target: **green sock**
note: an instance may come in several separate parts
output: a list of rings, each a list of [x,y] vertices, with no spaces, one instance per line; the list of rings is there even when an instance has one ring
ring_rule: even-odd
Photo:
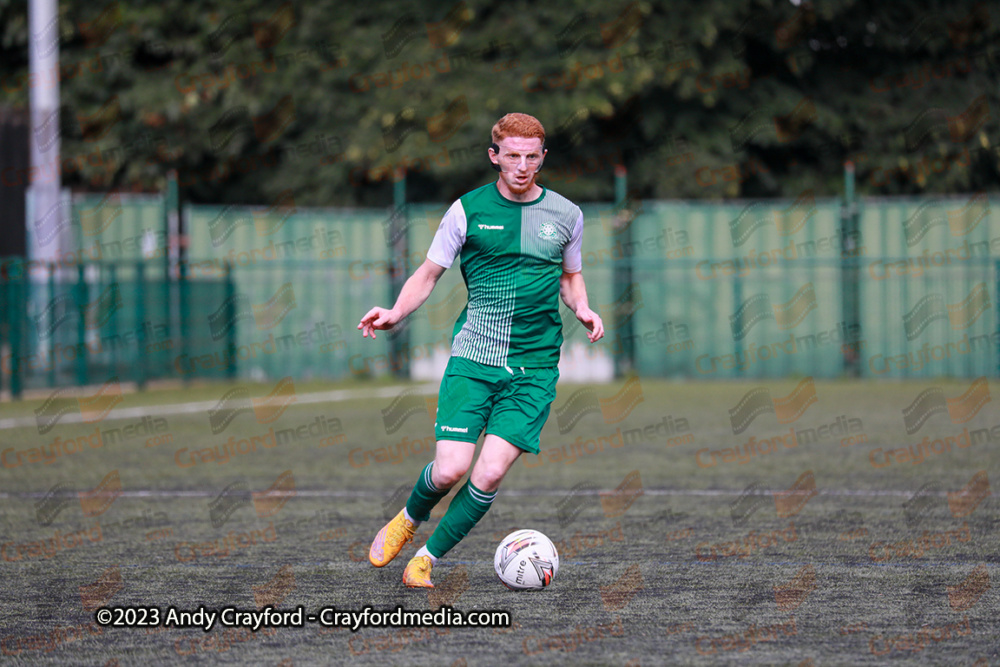
[[[433,484],[431,473],[433,461],[424,468],[417,481],[406,504],[406,510],[410,517],[417,521],[427,521],[434,506],[447,495],[450,489],[440,490]]]
[[[496,495],[496,491],[490,493],[486,493],[473,486],[470,480],[463,485],[452,501],[446,513],[425,545],[429,552],[437,558],[441,557],[462,540],[488,511]]]

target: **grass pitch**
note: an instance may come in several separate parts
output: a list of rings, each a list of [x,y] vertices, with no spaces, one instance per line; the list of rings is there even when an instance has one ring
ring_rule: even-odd
[[[1000,472],[1000,416],[982,387],[965,382],[883,383],[836,382],[706,383],[644,381],[603,386],[561,385],[537,456],[523,456],[511,470],[489,515],[434,569],[435,591],[404,589],[399,578],[413,545],[385,569],[371,568],[365,554],[374,534],[402,505],[420,469],[431,459],[434,386],[365,384],[327,386],[221,385],[123,395],[106,416],[85,396],[58,409],[39,400],[3,406],[0,422],[3,557],[0,593],[0,649],[7,664],[411,664],[415,665],[570,664],[756,664],[767,665],[998,664],[998,503],[987,491]],[[431,610],[442,604],[461,610],[507,610],[514,618],[511,628],[365,629],[357,632],[314,625],[253,633],[229,630],[97,628],[93,610],[101,604],[213,609],[258,607]],[[502,536],[526,526],[546,533],[561,550],[561,566],[552,586],[539,594],[507,592],[492,573],[493,552]],[[421,545],[445,509],[447,499],[417,535]]]

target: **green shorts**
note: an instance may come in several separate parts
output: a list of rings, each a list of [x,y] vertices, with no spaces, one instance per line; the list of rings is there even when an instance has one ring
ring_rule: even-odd
[[[494,434],[530,453],[539,454],[539,435],[549,414],[559,374],[558,368],[512,368],[488,366],[462,357],[451,357],[441,383],[435,425],[436,440],[454,440],[475,443],[485,427],[486,434]]]

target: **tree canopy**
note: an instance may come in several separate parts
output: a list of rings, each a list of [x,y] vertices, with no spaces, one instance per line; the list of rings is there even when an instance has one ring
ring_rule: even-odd
[[[877,3],[836,0],[821,3],[706,1],[695,3],[639,2],[492,3],[464,0],[446,6],[387,0],[351,6],[326,0],[303,3],[226,2],[213,9],[180,0],[100,5],[64,0],[60,7],[63,184],[78,190],[160,189],[169,170],[176,170],[186,200],[270,205],[291,193],[299,206],[385,205],[390,202],[394,172],[405,167],[410,201],[445,201],[495,177],[486,158],[490,127],[505,112],[520,111],[537,116],[546,127],[548,154],[540,181],[577,201],[611,200],[615,164],[627,166],[630,188],[640,196],[660,198],[795,197],[807,189],[820,196],[840,193],[845,160],[856,163],[859,194],[969,193],[996,186],[1000,172],[996,133],[1000,17],[984,2]],[[0,105],[27,106],[30,86],[46,83],[28,78],[28,21],[25,3],[0,0]]]

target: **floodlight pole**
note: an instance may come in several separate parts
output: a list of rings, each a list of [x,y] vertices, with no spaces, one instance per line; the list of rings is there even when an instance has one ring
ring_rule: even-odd
[[[60,206],[61,175],[60,162],[61,139],[60,130],[59,22],[57,0],[29,0],[29,22],[30,108],[32,132],[30,140],[31,166],[29,189],[28,252],[30,258],[39,262],[57,262],[61,251],[70,250],[72,234],[69,224],[69,212]]]

